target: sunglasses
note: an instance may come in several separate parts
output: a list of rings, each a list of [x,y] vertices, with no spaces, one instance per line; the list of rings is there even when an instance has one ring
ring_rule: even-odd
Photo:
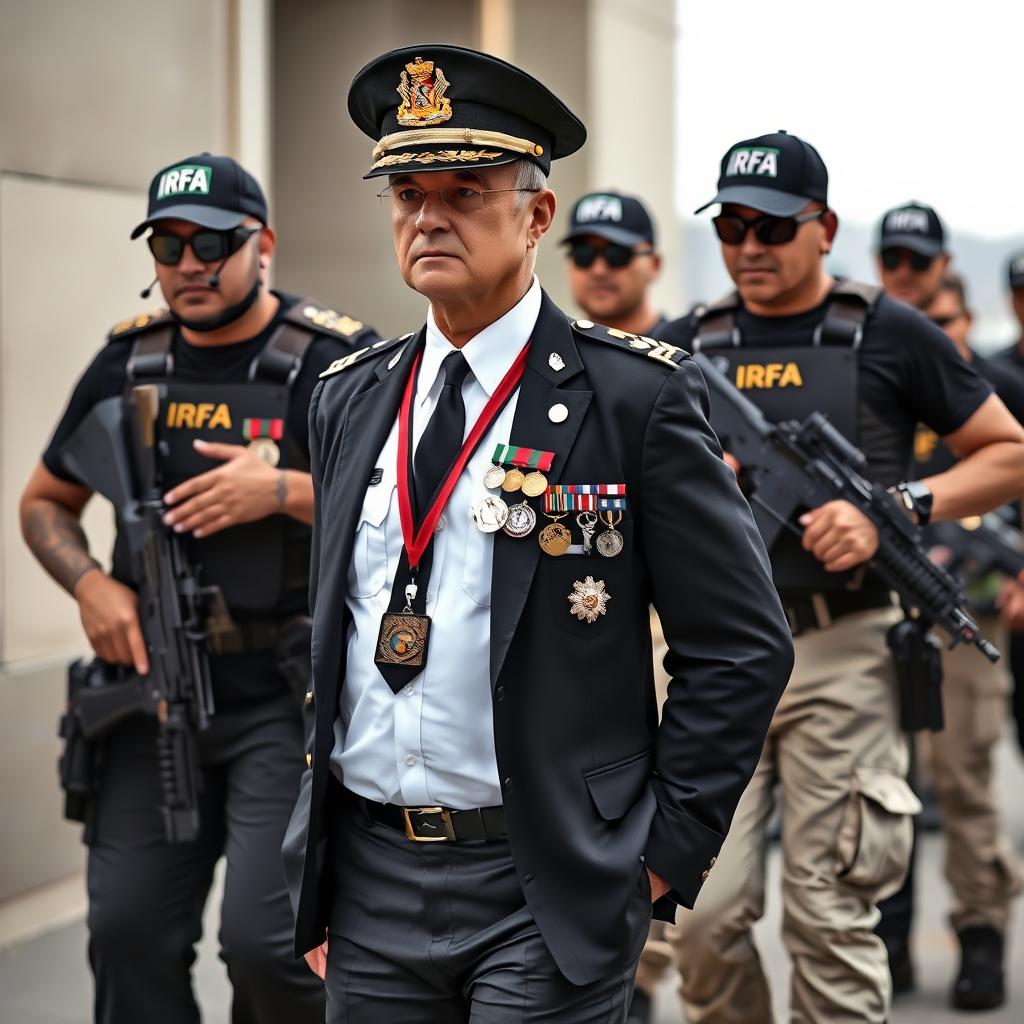
[[[595,262],[598,256],[602,256],[609,269],[620,269],[629,265],[636,256],[653,255],[653,249],[638,251],[626,246],[616,243],[610,242],[605,246],[600,248],[588,243],[581,242],[572,244],[567,255],[578,269],[589,269]]]
[[[817,210],[791,217],[782,217],[766,215],[749,221],[734,215],[721,214],[712,219],[717,236],[724,245],[740,245],[746,238],[748,231],[753,230],[756,239],[764,245],[774,246],[786,244],[792,241],[801,225],[819,218],[827,211]]]
[[[880,257],[883,267],[889,271],[895,271],[908,259],[912,270],[918,274],[927,271],[934,261],[934,257],[928,256],[909,250],[898,248],[891,248],[882,251]]]
[[[186,247],[190,247],[198,260],[205,263],[211,263],[225,260],[239,250],[251,236],[259,232],[259,228],[237,227],[232,229],[221,231],[206,229],[197,232],[187,239],[170,233],[153,233],[146,240],[152,254],[156,261],[164,265],[173,266],[181,262]]]

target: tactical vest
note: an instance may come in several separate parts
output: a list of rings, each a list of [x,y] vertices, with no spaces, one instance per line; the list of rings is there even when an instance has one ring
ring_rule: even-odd
[[[145,382],[160,385],[160,411],[157,421],[158,460],[165,492],[184,481],[222,464],[198,454],[193,445],[194,440],[241,445],[252,443],[270,445],[279,452],[278,468],[310,471],[307,447],[288,432],[288,416],[292,385],[300,372],[307,350],[317,333],[310,314],[323,311],[306,300],[293,306],[251,363],[246,382],[183,381],[174,376],[173,343],[176,327],[169,313],[150,318],[141,326],[128,327],[136,334],[127,366],[127,389]],[[186,549],[194,564],[201,566],[203,583],[219,586],[231,615],[241,621],[288,605],[305,606],[311,545],[311,528],[281,513],[257,521],[239,524],[204,538],[186,537]],[[115,575],[126,570],[122,552],[115,542],[114,561]]]
[[[854,281],[838,281],[833,288],[821,322],[816,326],[810,343],[793,343],[781,338],[778,345],[745,346],[735,318],[741,302],[735,292],[710,306],[696,308],[697,328],[692,351],[705,353],[728,379],[772,421],[801,420],[816,411],[824,413],[832,424],[855,444],[864,444],[864,434],[874,428],[870,417],[864,416],[858,396],[858,351],[863,338],[864,325],[879,296],[880,288]],[[771,552],[774,581],[779,591],[793,593],[835,590],[848,585],[853,574],[827,574],[819,562],[801,548],[798,538],[784,531]],[[714,427],[714,408],[710,420]]]

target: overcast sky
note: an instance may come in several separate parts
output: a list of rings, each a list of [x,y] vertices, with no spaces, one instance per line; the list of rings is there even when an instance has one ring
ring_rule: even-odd
[[[733,142],[782,128],[813,143],[822,154],[830,173],[830,204],[847,220],[872,224],[886,208],[914,197],[935,206],[952,229],[997,239],[1024,230],[1024,8],[1021,0],[724,0],[678,0],[681,42],[678,103],[678,205],[684,216],[713,195],[720,157]]]

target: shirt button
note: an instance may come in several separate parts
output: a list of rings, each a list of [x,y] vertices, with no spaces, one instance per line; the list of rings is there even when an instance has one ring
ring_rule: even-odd
[[[407,684],[403,689],[404,694],[408,696],[412,696],[415,692],[415,687],[411,684]]]
[[[416,758],[412,755],[408,753],[404,759],[405,764],[410,767],[415,766],[416,762]]]

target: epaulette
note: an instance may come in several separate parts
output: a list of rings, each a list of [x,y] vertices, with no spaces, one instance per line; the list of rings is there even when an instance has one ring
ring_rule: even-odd
[[[334,338],[350,339],[365,329],[364,323],[350,316],[324,307],[312,300],[306,299],[294,305],[284,318],[299,326],[316,329],[321,333]]]
[[[170,322],[172,318],[168,309],[159,309],[146,313],[122,321],[114,325],[108,333],[108,341],[117,340],[134,336],[143,332]]]
[[[369,346],[357,350],[332,362],[319,376],[323,379],[334,375],[376,355],[380,354],[405,343],[414,335],[407,334],[400,337],[380,340]],[[394,357],[396,361],[402,352],[397,352]]]
[[[577,320],[572,322],[572,326],[579,336],[594,341],[601,341],[627,351],[661,362],[674,368],[689,357],[689,352],[663,341],[606,327],[587,320]]]

